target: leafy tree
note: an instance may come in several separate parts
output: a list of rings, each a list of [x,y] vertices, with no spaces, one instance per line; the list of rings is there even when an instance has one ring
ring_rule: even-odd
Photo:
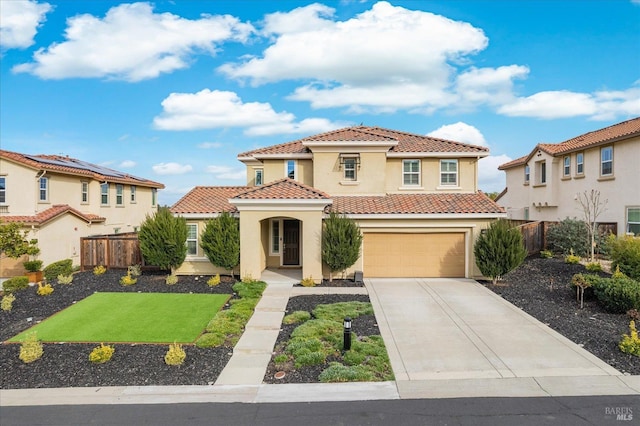
[[[521,233],[515,228],[511,226],[507,220],[499,219],[491,224],[484,233],[479,236],[474,246],[474,252],[477,264],[483,275],[491,278],[494,285],[505,274],[512,270],[521,264],[525,258],[527,254]]]
[[[202,235],[200,244],[210,262],[216,266],[224,268],[230,271],[232,276],[235,267],[239,265],[240,261],[240,244],[239,221],[226,212],[208,221]]]
[[[0,253],[4,254],[8,257],[15,259],[19,258],[24,255],[34,256],[41,252],[37,246],[37,240],[33,239],[29,240],[27,239],[28,231],[23,230],[23,225],[17,222],[3,223],[0,222]]]
[[[187,232],[186,219],[173,216],[169,209],[161,206],[153,216],[147,215],[144,222],[142,223],[138,234],[142,255],[147,263],[165,269],[170,269],[173,275],[174,270],[182,264],[186,258],[187,248],[185,243],[187,238]]]
[[[343,215],[331,212],[329,217],[324,220],[324,224],[322,236],[322,260],[330,268],[330,281],[332,281],[332,274],[336,271],[344,271],[355,263],[360,256],[360,250],[362,242],[362,234],[357,224],[351,219]]]

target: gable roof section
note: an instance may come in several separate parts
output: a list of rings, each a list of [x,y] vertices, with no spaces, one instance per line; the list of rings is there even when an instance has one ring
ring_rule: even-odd
[[[261,186],[255,187],[243,192],[237,194],[233,198],[239,200],[253,200],[294,199],[315,200],[330,199],[329,195],[319,190],[294,180],[288,178],[284,178]]]
[[[327,208],[326,212],[333,211],[339,213],[352,215],[389,214],[505,214],[504,209],[491,200],[482,192],[462,194],[389,194],[382,196],[333,196],[333,205]]]
[[[102,166],[97,165],[73,158],[64,156],[54,155],[30,155],[4,150],[0,150],[0,158],[20,164],[33,169],[50,171],[63,174],[80,176],[90,178],[104,182],[123,183],[140,186],[156,188],[160,189],[165,188],[163,184],[135,176]]]
[[[355,146],[360,142],[386,142],[393,145],[389,151],[391,153],[445,153],[476,154],[480,156],[486,156],[489,152],[488,148],[437,138],[392,130],[378,127],[362,126],[355,126],[323,133],[294,141],[249,151],[239,154],[237,158],[256,158],[266,155],[310,154],[311,150],[304,143],[334,142],[353,142]]]
[[[597,130],[583,134],[560,143],[555,144],[545,143],[539,143],[528,155],[503,164],[498,167],[499,170],[504,170],[525,164],[539,149],[553,156],[558,156],[564,154],[614,142],[638,136],[640,136],[640,116],[632,119]]]
[[[0,216],[0,221],[5,222],[18,222],[27,225],[41,226],[46,223],[65,214],[70,214],[74,215],[88,223],[99,222],[104,222],[106,218],[93,214],[85,214],[73,208],[66,204],[59,205],[55,205],[35,215],[29,216]]]
[[[213,186],[197,186],[190,191],[171,207],[170,211],[175,214],[197,214],[220,213],[225,212],[234,213],[238,211],[235,206],[229,203],[229,199],[234,197],[238,194],[247,191],[251,187],[241,186],[215,187]]]

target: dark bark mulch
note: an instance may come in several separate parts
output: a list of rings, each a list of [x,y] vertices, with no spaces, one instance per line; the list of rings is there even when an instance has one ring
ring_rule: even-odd
[[[335,279],[335,278],[331,281],[327,280],[329,279],[324,279],[318,284],[314,287],[363,287],[365,286],[363,281],[355,281],[351,279]],[[303,286],[298,283],[294,286]]]
[[[581,264],[567,264],[560,258],[547,259],[531,256],[519,267],[505,276],[503,280],[494,285],[490,282],[482,282],[485,286],[545,324],[584,348],[621,372],[636,375],[640,374],[640,358],[620,351],[618,344],[623,334],[628,334],[630,318],[624,314],[614,314],[606,312],[591,293],[585,292],[585,308],[581,309],[576,299],[576,293],[570,286],[571,277],[577,273],[589,273]],[[603,277],[609,274],[600,273]]]
[[[182,366],[169,366],[164,363],[164,357],[169,345],[137,344],[114,344],[115,352],[111,361],[100,365],[89,362],[88,355],[97,344],[44,343],[44,356],[33,363],[25,364],[18,358],[20,344],[0,344],[0,389],[23,388],[105,386],[167,385],[202,385],[213,384],[232,355],[232,347],[198,348],[194,346],[183,346],[187,356]],[[16,293],[16,299],[10,312],[0,311],[0,341],[4,341],[44,319],[97,291],[104,292],[137,292],[230,294],[235,299],[232,286],[236,281],[228,277],[221,277],[221,284],[210,288],[206,283],[208,276],[181,276],[177,285],[169,286],[164,281],[166,275],[146,273],[139,277],[135,285],[124,287],[119,284],[119,280],[125,273],[121,271],[109,270],[104,275],[96,276],[91,272],[76,273],[72,285],[53,284],[54,292],[48,296],[36,296],[36,286]]]

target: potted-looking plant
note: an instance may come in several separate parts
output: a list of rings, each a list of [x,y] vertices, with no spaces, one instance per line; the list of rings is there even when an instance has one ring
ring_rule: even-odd
[[[37,239],[33,239],[28,242],[25,254],[29,255],[30,259],[22,263],[24,267],[27,272],[26,276],[29,278],[29,283],[34,283],[41,282],[43,278],[43,273],[42,269],[43,261],[35,259],[40,252],[40,250],[37,246]]]

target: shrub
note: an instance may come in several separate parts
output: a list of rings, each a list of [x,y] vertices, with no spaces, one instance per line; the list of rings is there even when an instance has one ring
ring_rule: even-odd
[[[569,254],[572,249],[577,256],[586,256],[589,251],[589,232],[587,224],[581,220],[567,218],[549,228],[546,237],[549,248],[554,251],[565,255]]]
[[[51,284],[46,284],[38,283],[37,295],[42,296],[47,296],[51,294],[54,290]]]
[[[620,271],[629,277],[640,281],[640,238],[630,236],[626,236],[621,238],[617,238],[612,234],[607,241],[610,256],[612,260],[612,267],[615,268],[619,267]]]
[[[61,274],[57,276],[57,282],[60,284],[68,285],[72,283],[73,279],[73,275],[72,274],[66,275]]]
[[[564,261],[568,264],[578,264],[580,261],[580,257],[574,254],[573,249],[571,249],[569,254],[565,256]]]
[[[168,350],[164,358],[166,365],[182,365],[186,358],[186,353],[180,344],[176,344],[175,342],[170,345]]]
[[[219,285],[221,281],[219,273],[214,276],[210,277],[207,281],[207,285],[211,287],[214,287]]]
[[[128,286],[136,284],[137,280],[137,279],[132,277],[128,272],[127,275],[123,276],[120,280],[120,284],[124,286]]]
[[[131,265],[128,267],[128,271],[131,276],[136,277],[142,275],[141,265]]]
[[[507,220],[501,219],[493,222],[486,231],[479,236],[474,246],[474,252],[476,259],[476,263],[483,275],[491,278],[494,284],[505,274],[520,265],[525,258],[527,254],[521,233],[515,228],[511,226]]]
[[[244,298],[259,298],[266,287],[266,283],[262,282],[255,281],[249,282],[243,281],[233,285],[233,290],[237,293],[239,297]]]
[[[540,251],[540,256],[543,258],[552,258],[553,256],[553,252],[550,250],[544,250]]]
[[[178,278],[176,275],[172,274],[169,274],[165,279],[166,284],[169,285],[174,285],[178,282]]]
[[[302,279],[300,284],[305,287],[313,287],[315,286],[315,282],[311,276],[310,277]]]
[[[202,234],[200,244],[207,257],[213,265],[229,270],[233,276],[233,269],[240,264],[240,241],[239,220],[230,215],[227,211],[208,221]]]
[[[346,366],[336,362],[332,362],[329,367],[322,372],[319,376],[319,380],[324,383],[336,382],[372,381],[375,378],[372,372],[362,366]]]
[[[620,271],[619,265],[616,265],[615,269],[612,275],[612,278],[619,278],[626,277],[626,275]]]
[[[43,347],[42,343],[38,340],[36,332],[33,332],[28,334],[22,343],[20,349],[19,355],[19,359],[26,363],[30,363],[42,357],[43,353]]]
[[[17,276],[19,277],[14,277],[7,280],[3,283],[3,290],[8,293],[12,293],[18,291],[23,290],[29,287],[29,281],[28,277],[24,276]]]
[[[13,293],[9,293],[9,294],[3,296],[1,301],[0,302],[0,308],[4,311],[11,311],[12,307],[12,303],[17,299]]]
[[[348,302],[340,302],[328,304],[321,304],[316,306],[313,311],[313,314],[316,318],[330,320],[338,322],[342,324],[344,318],[348,316],[353,319],[355,319],[362,315],[372,315],[374,312],[371,303],[356,301],[352,301]]]
[[[631,309],[640,309],[640,282],[627,277],[621,277],[619,278],[599,278],[595,280],[593,285],[595,294],[601,304],[609,311],[615,313],[624,313]]]
[[[157,266],[163,269],[170,269],[172,271],[183,263],[186,257],[187,249],[185,242],[187,239],[187,230],[186,219],[181,217],[174,217],[167,207],[162,207],[152,216],[147,215],[140,227],[138,235],[140,243],[140,250],[145,260],[146,264]]]
[[[285,363],[289,360],[289,357],[285,354],[278,354],[280,355],[276,355],[273,360],[276,365],[281,365]]]
[[[619,344],[620,350],[626,353],[634,355],[640,357],[640,338],[637,331],[635,325],[635,323],[632,319],[629,326],[630,332],[629,334],[625,334]]]
[[[31,260],[23,262],[24,269],[25,268],[28,272],[35,272],[41,270],[43,263],[41,260]]]
[[[594,272],[598,272],[602,271],[602,265],[598,262],[590,262],[585,265],[585,269],[586,267],[587,271]]]
[[[95,347],[89,355],[89,359],[92,363],[101,364],[106,362],[110,360],[115,352],[115,347],[101,343],[99,347]]]
[[[52,263],[44,268],[43,273],[44,277],[49,281],[56,279],[60,275],[67,276],[73,274],[73,268],[72,259],[65,259]]]
[[[200,336],[196,342],[196,346],[201,348],[218,347],[223,345],[226,340],[226,336],[220,333],[211,332],[213,333],[205,333]]]
[[[305,311],[296,311],[292,313],[287,315],[283,318],[283,324],[295,324],[307,321],[311,318],[311,314],[309,312]]]
[[[101,275],[105,273],[106,273],[106,269],[103,265],[99,265],[99,266],[94,267],[93,272],[94,275]]]
[[[323,221],[322,240],[322,260],[328,267],[330,271],[330,282],[333,277],[333,272],[345,270],[354,264],[360,256],[360,250],[363,238],[360,229],[355,221],[343,215],[331,212],[328,218]]]

